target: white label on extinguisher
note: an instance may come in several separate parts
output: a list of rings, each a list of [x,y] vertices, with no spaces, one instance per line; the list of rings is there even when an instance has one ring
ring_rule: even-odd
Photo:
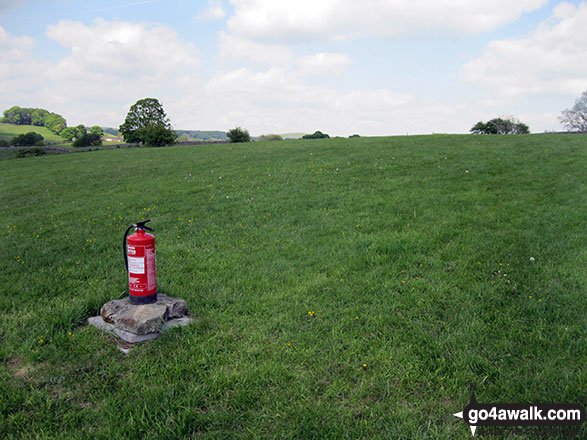
[[[143,257],[130,257],[129,255],[128,260],[129,268],[129,272],[135,274],[144,274],[145,272],[145,258]]]
[[[147,264],[148,278],[148,287],[147,285],[148,290],[156,289],[156,268],[155,247],[147,247],[145,250]]]

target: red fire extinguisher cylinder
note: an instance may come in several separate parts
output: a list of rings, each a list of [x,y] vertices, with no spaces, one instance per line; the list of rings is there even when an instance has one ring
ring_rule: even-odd
[[[153,230],[144,225],[149,220],[130,226],[125,235],[125,243],[126,247],[125,252],[128,276],[129,288],[129,299],[132,304],[149,304],[157,302],[156,273],[155,237],[144,229]],[[133,226],[137,231],[126,239],[126,235]]]

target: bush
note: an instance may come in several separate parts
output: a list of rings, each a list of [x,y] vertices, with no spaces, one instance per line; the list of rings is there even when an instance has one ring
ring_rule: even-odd
[[[11,144],[6,140],[4,139],[0,139],[0,147],[7,147]]]
[[[528,125],[524,124],[512,116],[507,118],[495,118],[485,123],[480,121],[473,126],[469,131],[473,134],[528,134],[530,133]]]
[[[350,138],[358,138],[361,136],[358,134],[354,134],[350,136],[348,137]]]
[[[231,144],[232,143],[250,142],[250,137],[249,132],[245,129],[240,128],[242,127],[237,127],[233,129],[232,129],[227,132],[227,136]]]
[[[329,138],[331,137],[327,134],[321,132],[321,131],[317,131],[312,134],[305,135],[301,138],[304,139],[322,139]]]
[[[277,134],[268,134],[266,135],[262,135],[259,137],[259,141],[274,141],[283,140],[282,136],[281,136]]]
[[[30,149],[23,149],[18,151],[16,155],[17,158],[24,158],[30,156],[40,156],[45,155],[48,153],[42,148],[32,148]]]
[[[156,146],[158,147],[172,144],[177,142],[178,136],[176,132],[167,128],[163,125],[150,125],[145,127],[140,131],[144,144],[151,146]]]
[[[103,144],[99,135],[94,133],[87,133],[84,134],[73,142],[73,147],[80,147],[99,146]]]
[[[11,140],[11,144],[15,146],[38,146],[43,145],[44,140],[43,136],[37,133],[33,132],[27,132],[29,133],[19,135],[15,137]]]

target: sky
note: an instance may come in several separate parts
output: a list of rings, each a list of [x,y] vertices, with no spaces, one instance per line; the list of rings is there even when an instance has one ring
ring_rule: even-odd
[[[439,133],[466,133],[478,121],[512,115],[528,125],[533,133],[562,130],[558,117],[563,110],[571,107],[587,86],[587,1],[515,0],[193,0],[0,0],[0,112],[13,106],[38,107],[61,114],[72,125],[119,127],[132,104],[143,98],[158,98],[175,129],[226,131],[239,125],[254,134],[324,131],[332,136],[374,136]]]

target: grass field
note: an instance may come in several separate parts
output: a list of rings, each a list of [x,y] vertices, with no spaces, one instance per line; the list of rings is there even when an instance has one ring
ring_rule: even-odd
[[[474,383],[479,402],[542,403],[562,402],[586,404],[586,253],[587,135],[476,136],[436,135],[107,150],[0,162],[0,437],[10,439],[130,439],[276,439],[471,439],[468,427],[450,414],[463,410]],[[107,301],[124,296],[127,281],[119,244],[125,227],[140,218],[150,218],[157,239],[158,291],[186,299],[196,323],[134,348],[127,356],[120,352],[114,339],[84,324]],[[587,426],[579,428],[478,428],[479,438],[586,438]]]
[[[39,133],[47,141],[53,141],[61,143],[64,143],[64,139],[58,135],[52,132],[48,129],[44,127],[35,126],[31,125],[16,125],[10,124],[0,123],[0,139],[4,139],[8,140],[18,135],[33,132]]]

